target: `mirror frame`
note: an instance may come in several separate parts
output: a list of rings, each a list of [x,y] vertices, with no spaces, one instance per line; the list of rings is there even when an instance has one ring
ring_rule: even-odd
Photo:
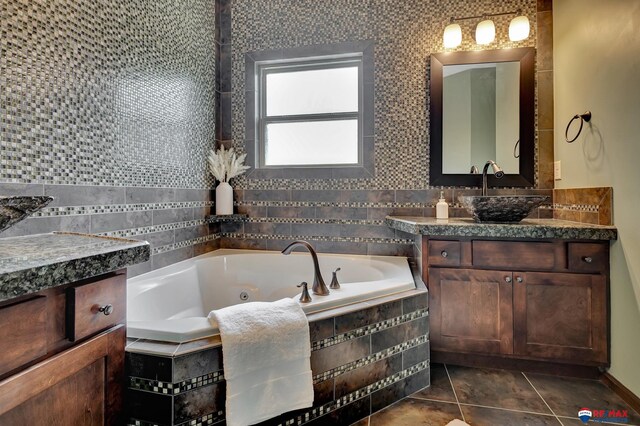
[[[474,186],[478,187],[482,185],[482,174],[443,174],[443,66],[496,62],[520,62],[520,109],[519,113],[520,125],[520,141],[519,174],[506,174],[500,180],[490,175],[489,180],[490,186],[511,187],[529,187],[535,185],[535,80],[534,76],[535,48],[534,47],[478,51],[467,51],[444,53],[435,53],[431,55],[430,74],[430,186]],[[484,164],[479,165],[481,171]]]

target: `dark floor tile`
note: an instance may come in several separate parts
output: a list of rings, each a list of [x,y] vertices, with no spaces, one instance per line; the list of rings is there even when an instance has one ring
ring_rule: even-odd
[[[447,365],[451,380],[460,403],[519,410],[540,413],[551,414],[547,406],[522,374],[514,371],[472,368]]]
[[[435,401],[427,401],[407,398],[370,416],[370,426],[387,426],[391,425],[422,426],[442,426],[455,419],[463,419],[457,404]]]
[[[572,418],[577,417],[577,413],[581,408],[615,410],[628,410],[629,416],[628,424],[640,425],[640,415],[634,411],[617,395],[603,384],[594,380],[590,380],[531,374],[526,374],[535,388],[549,405],[556,415]]]
[[[456,402],[455,395],[445,368],[443,364],[431,364],[431,386],[418,392],[410,396],[413,397],[434,400],[452,402]]]
[[[474,426],[518,425],[519,426],[546,426],[548,425],[559,426],[560,423],[555,416],[550,415],[546,416],[544,415],[489,408],[469,406],[461,406],[462,410],[464,414],[466,422]]]
[[[368,426],[369,424],[369,417],[362,419],[359,421],[352,424],[351,426]]]

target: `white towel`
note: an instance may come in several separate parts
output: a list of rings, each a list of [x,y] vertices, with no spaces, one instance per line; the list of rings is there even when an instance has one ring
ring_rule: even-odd
[[[226,423],[230,426],[245,426],[263,421],[288,411],[309,407],[313,405],[313,385],[310,364],[310,340],[308,320],[298,303],[292,299],[287,298],[272,303],[256,302],[235,305],[209,313],[209,321],[220,330],[222,345],[224,374],[226,382]]]

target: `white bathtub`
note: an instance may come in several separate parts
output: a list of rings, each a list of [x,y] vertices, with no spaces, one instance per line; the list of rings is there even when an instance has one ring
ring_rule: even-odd
[[[127,285],[127,332],[129,337],[175,342],[183,342],[217,334],[217,330],[207,320],[208,313],[212,310],[250,301],[274,301],[286,297],[298,298],[301,290],[295,286],[303,281],[308,281],[310,293],[313,280],[313,262],[310,254],[301,252],[286,256],[278,252],[222,249],[190,259],[129,279]],[[338,277],[342,287],[327,296],[312,295],[313,301],[302,306],[305,313],[312,313],[416,288],[406,257],[318,254],[319,263],[326,286],[330,284],[333,270],[340,267]]]

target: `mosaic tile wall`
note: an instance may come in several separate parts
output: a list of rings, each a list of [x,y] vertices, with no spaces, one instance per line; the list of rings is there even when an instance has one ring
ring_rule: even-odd
[[[164,265],[218,247],[217,225],[209,226],[205,219],[211,206],[211,180],[205,168],[205,155],[215,142],[216,52],[214,2],[202,0],[163,0],[150,2],[66,0],[43,2],[24,0],[0,0],[0,88],[0,195],[31,194],[53,195],[57,200],[40,214],[3,233],[0,237],[64,230],[148,239],[152,243],[154,256],[150,263],[138,266],[134,273]]]
[[[375,412],[412,393],[429,385],[429,337],[427,292],[315,321],[310,317],[310,331],[312,344],[311,363],[314,386],[314,408],[287,413],[259,425],[303,425],[350,424]],[[131,342],[127,347],[128,405],[129,418],[127,423],[131,426],[224,424],[225,385],[221,347],[213,342],[203,349],[205,340],[180,344],[141,341]]]
[[[320,250],[364,254],[411,255],[414,237],[387,229],[382,222],[386,214],[432,215],[439,191],[429,186],[429,161],[428,66],[430,53],[443,51],[442,32],[451,16],[468,16],[521,9],[530,19],[532,31],[529,39],[518,43],[509,42],[507,33],[510,16],[495,18],[497,38],[487,49],[529,46],[537,47],[537,71],[545,70],[547,77],[552,76],[552,38],[550,1],[514,0],[501,2],[469,0],[426,1],[348,0],[311,1],[287,0],[218,0],[220,16],[220,78],[221,96],[217,142],[244,152],[246,143],[245,118],[246,107],[245,54],[251,52],[367,40],[375,42],[375,147],[375,177],[371,179],[295,179],[241,177],[235,181],[237,212],[249,214],[248,222],[222,225],[221,247],[279,249],[292,240],[302,238],[312,241]],[[536,189],[525,190],[550,195],[553,182],[548,176],[553,158],[553,87],[546,84],[537,88],[537,127],[545,132],[536,145]],[[460,50],[478,49],[473,40],[475,20],[461,21],[463,40]],[[454,201],[465,189],[451,188],[444,191],[454,217],[468,215]],[[542,210],[533,217],[551,217],[551,210]]]

